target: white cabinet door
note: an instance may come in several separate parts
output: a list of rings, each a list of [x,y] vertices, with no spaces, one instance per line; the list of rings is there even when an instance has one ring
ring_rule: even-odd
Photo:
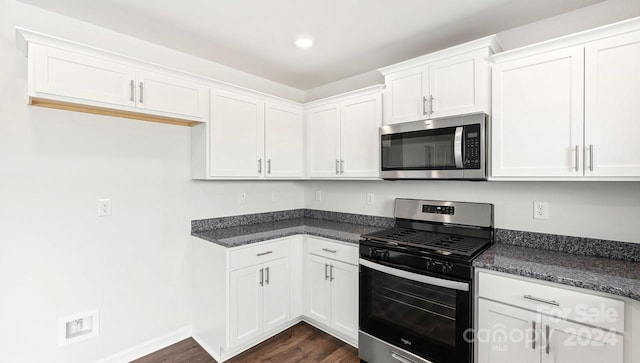
[[[469,53],[444,59],[440,61],[434,62],[429,65],[429,89],[431,105],[426,105],[431,109],[430,118],[449,116],[483,111],[487,111],[487,99],[484,89],[488,89],[485,77],[487,73],[486,58],[489,54],[488,50],[481,50],[473,53]]]
[[[327,326],[331,326],[331,292],[330,269],[330,265],[329,260],[324,258],[313,255],[308,255],[308,263],[307,270],[308,272],[307,315],[314,320]]]
[[[635,136],[640,134],[640,122],[636,121],[640,113],[640,103],[637,98],[640,93],[640,30],[591,43],[586,46],[585,63],[585,144],[587,151],[585,176],[611,177],[640,176],[640,145]],[[589,159],[592,154],[593,160]]]
[[[283,178],[295,178],[302,177],[304,173],[303,160],[303,138],[304,140],[302,112],[300,109],[273,103],[266,103],[265,126],[265,141],[266,177]]]
[[[307,117],[308,125],[307,149],[308,155],[308,169],[310,177],[338,177],[339,160],[338,156],[339,152],[339,132],[340,112],[339,103],[335,103],[310,109],[309,108]]]
[[[380,160],[379,137],[379,127],[381,126],[382,106],[381,94],[361,96],[341,103],[340,134],[341,177],[379,177]]]
[[[135,107],[135,71],[133,67],[103,59],[31,43],[29,46],[31,69],[34,73],[31,79],[30,96],[36,96],[35,92],[90,101],[96,106],[108,107],[119,106]]]
[[[583,175],[583,163],[583,67],[584,55],[581,46],[545,53],[496,65],[493,69],[492,164],[492,177],[562,177]]]
[[[358,267],[356,266],[336,261],[330,261],[330,278],[332,285],[331,290],[331,327],[336,331],[357,341],[358,331]]]
[[[174,117],[184,119],[191,119],[199,121],[206,121],[209,95],[209,88],[200,84],[172,76],[155,72],[138,71],[136,75],[137,82],[136,87],[137,94],[136,101],[136,107],[158,112],[170,117]]]
[[[623,338],[613,332],[590,327],[588,326],[550,318],[546,318],[542,320],[544,325],[542,330],[545,338],[545,344],[542,348],[542,363],[570,363],[574,362],[587,363],[623,363]]]
[[[483,299],[478,299],[478,328],[475,335],[478,346],[478,363],[511,363],[515,362],[526,363],[539,363],[540,361],[542,339],[539,333],[540,329],[540,317],[534,312]]]
[[[264,171],[264,102],[257,98],[234,92],[212,89],[211,102],[210,141],[210,170],[211,176],[234,177],[260,177]]]
[[[419,67],[397,72],[386,76],[385,81],[386,87],[384,99],[385,105],[385,111],[384,124],[390,124],[419,120],[428,118],[427,114],[426,103],[424,98],[428,93],[428,66],[423,67]]]
[[[230,330],[230,345],[234,347],[250,341],[260,335],[263,330],[263,289],[261,285],[261,265],[256,265],[230,272],[229,299],[229,310],[230,314],[229,318]]]
[[[290,320],[290,283],[289,258],[285,257],[268,263],[263,266],[264,270],[263,303],[264,332],[267,332],[284,324]]]

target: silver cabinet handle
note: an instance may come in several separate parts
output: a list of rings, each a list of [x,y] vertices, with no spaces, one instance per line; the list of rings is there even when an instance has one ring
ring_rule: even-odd
[[[535,333],[536,326],[536,322],[534,321],[532,321],[532,349],[536,350],[536,331]]]
[[[268,159],[267,162],[267,173],[270,174],[271,174],[271,159]]]
[[[264,272],[262,268],[260,270],[260,280],[259,284],[260,286],[264,286]]]
[[[258,159],[258,173],[261,174],[262,172],[262,158]]]
[[[265,270],[266,273],[265,284],[267,284],[268,286],[269,282],[269,267],[266,267]]]
[[[334,279],[334,275],[333,270],[334,272],[334,266],[332,265],[330,265],[330,281],[333,281]]]
[[[416,363],[415,361],[411,360],[400,355],[394,352],[392,352],[391,355],[392,358],[402,363]],[[425,360],[423,360],[427,363],[432,363],[431,361]]]
[[[547,304],[557,306],[561,305],[556,301],[554,300],[549,300],[536,297],[529,295],[524,295],[524,298],[530,300]]]
[[[327,252],[332,253],[336,253],[337,251],[338,250],[333,250],[326,248],[324,248],[321,250]]]
[[[549,339],[550,331],[549,325],[546,325],[546,346],[545,351],[546,349],[546,354],[549,354],[550,352],[550,343]]]
[[[433,102],[434,98],[431,94],[429,97],[429,109],[428,113],[429,115],[433,114],[434,110],[433,112]]]
[[[426,96],[423,96],[423,100],[422,104],[423,108],[423,115],[427,115],[426,104],[427,100]]]
[[[343,174],[344,172],[344,160],[341,159],[340,162],[340,174]]]
[[[579,160],[579,145],[575,145],[575,169],[576,171],[580,171]]]
[[[337,158],[336,161],[336,174],[340,174],[340,162]]]
[[[454,138],[454,154],[455,164],[456,168],[461,169],[463,168],[463,141],[462,143],[463,136],[463,127],[459,126],[461,127],[456,127]]]
[[[589,166],[590,171],[593,171],[594,169],[594,162],[593,158],[594,152],[593,153],[594,146],[592,143],[589,148],[590,160],[590,168]]]
[[[142,103],[143,103],[144,93],[144,89],[143,82],[140,82],[139,85],[140,93],[139,102]]]
[[[256,256],[260,257],[261,256],[267,255],[273,253],[273,251],[267,251],[265,252],[264,252],[256,254]]]
[[[329,277],[328,272],[328,267],[329,265],[325,263],[325,279],[326,281]]]
[[[134,92],[135,84],[134,80],[131,80],[130,83],[130,101],[134,102],[135,101],[134,96]]]

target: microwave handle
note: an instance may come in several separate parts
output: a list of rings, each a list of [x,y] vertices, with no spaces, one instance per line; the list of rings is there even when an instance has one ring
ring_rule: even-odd
[[[463,127],[461,126],[456,128],[454,139],[454,155],[456,168],[461,169],[463,168],[463,143],[462,145]]]

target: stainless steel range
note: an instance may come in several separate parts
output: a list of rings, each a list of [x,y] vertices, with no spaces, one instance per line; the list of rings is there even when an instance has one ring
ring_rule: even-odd
[[[359,340],[359,355],[362,360],[369,363],[399,362],[404,363],[468,363],[473,361],[472,330],[473,313],[472,296],[472,260],[493,243],[493,205],[489,204],[404,199],[396,199],[394,215],[396,219],[396,227],[362,236],[360,243]]]

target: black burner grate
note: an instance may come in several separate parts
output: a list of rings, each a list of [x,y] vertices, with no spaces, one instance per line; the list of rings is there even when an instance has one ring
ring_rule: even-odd
[[[365,235],[363,237],[368,239],[406,245],[421,249],[430,250],[446,255],[453,254],[471,257],[480,249],[490,242],[485,239],[472,237],[455,235],[395,227],[389,229]]]

